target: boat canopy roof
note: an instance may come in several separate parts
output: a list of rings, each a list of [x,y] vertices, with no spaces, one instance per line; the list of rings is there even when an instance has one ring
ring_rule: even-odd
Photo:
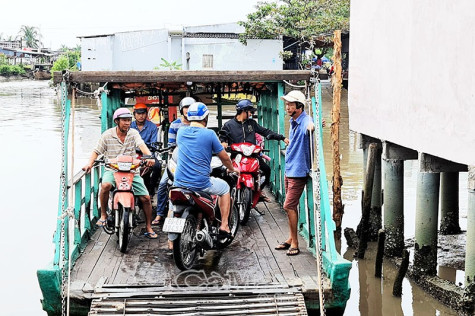
[[[54,72],[54,82],[59,83],[64,80],[71,84],[78,83],[107,83],[109,88],[135,92],[157,90],[166,90],[170,94],[177,94],[188,90],[192,85],[194,89],[205,91],[214,91],[219,85],[221,92],[244,92],[252,90],[257,91],[267,90],[267,84],[285,81],[295,82],[300,81],[309,81],[313,76],[310,70],[289,70],[267,71],[197,71],[178,70],[174,71],[98,71]]]

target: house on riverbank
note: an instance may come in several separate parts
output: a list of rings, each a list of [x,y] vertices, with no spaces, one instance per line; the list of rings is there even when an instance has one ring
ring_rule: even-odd
[[[167,70],[163,65],[163,59],[170,63],[179,64],[182,70],[282,70],[283,64],[282,60],[279,56],[279,52],[282,51],[283,43],[282,39],[248,39],[246,46],[239,41],[239,36],[245,29],[236,23],[222,24],[184,27],[180,30],[161,29],[123,32],[111,34],[80,36],[81,42],[82,70],[87,71],[136,71]]]
[[[383,2],[376,0],[364,0],[351,3],[350,79],[348,99],[350,129],[361,134],[363,154],[368,157],[370,144],[374,142],[375,171],[371,209],[383,210],[384,228],[386,232],[384,253],[396,257],[401,257],[404,249],[404,219],[410,216],[415,218],[415,236],[412,266],[416,281],[445,303],[455,309],[462,308],[472,315],[475,308],[475,127],[475,93],[473,56],[475,52],[475,18],[475,1],[465,0],[448,2],[443,0]],[[436,286],[434,280],[442,279],[440,254],[439,235],[456,235],[461,233],[459,205],[459,187],[468,190],[468,203],[466,221],[465,263],[463,267],[463,284],[441,282],[442,286]],[[405,160],[417,160],[419,165],[416,187],[416,214],[405,212],[404,164]],[[458,177],[461,172],[468,172],[468,183],[461,184]],[[450,39],[450,50],[441,46],[441,39]],[[384,199],[380,192],[384,187]]]

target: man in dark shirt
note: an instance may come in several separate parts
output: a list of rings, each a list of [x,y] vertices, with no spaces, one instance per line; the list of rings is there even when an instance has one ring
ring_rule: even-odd
[[[243,99],[238,102],[236,106],[237,113],[235,117],[224,124],[220,133],[220,140],[224,148],[231,144],[245,142],[256,144],[256,133],[257,133],[263,136],[267,139],[283,140],[288,145],[289,141],[286,137],[261,126],[254,120],[251,118],[256,109],[253,104],[249,99]],[[261,187],[261,190],[269,183],[271,170],[270,168],[260,156],[259,161],[260,167],[265,176],[265,180]],[[265,200],[269,202],[268,198],[264,197]]]

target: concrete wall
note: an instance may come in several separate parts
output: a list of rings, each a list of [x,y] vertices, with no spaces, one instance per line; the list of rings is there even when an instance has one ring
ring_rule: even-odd
[[[162,63],[161,58],[168,60],[169,53],[168,48],[168,30],[162,29],[164,30],[154,30],[130,32],[118,33],[115,35],[113,60],[114,70],[127,71],[150,71],[157,67]]]
[[[113,70],[113,43],[114,35],[109,36],[88,38],[82,38],[81,43],[81,66],[83,71],[90,71],[94,70],[101,71],[108,71]]]
[[[170,33],[167,29],[126,32],[94,37],[81,37],[82,57],[82,70],[87,71],[146,71],[153,70],[157,67],[163,70],[161,57],[171,63],[176,62],[182,65],[183,70],[203,70],[203,55],[213,55],[213,59],[212,70],[282,70],[282,61],[279,57],[279,53],[282,49],[282,40],[249,40],[247,45],[242,45],[237,38],[213,38],[215,33],[231,33],[238,34],[244,29],[235,23],[189,27],[185,27],[183,32],[208,32],[210,37],[196,38],[183,38],[179,31]],[[188,51],[190,58],[188,64],[185,56]]]
[[[282,70],[283,64],[278,54],[282,49],[282,40],[248,40],[247,45],[241,44],[238,39],[220,38],[184,38],[184,52],[190,52],[189,70],[203,70],[203,55],[213,55],[213,70]]]
[[[459,163],[475,165],[475,1],[471,0],[448,1],[444,0],[401,0],[395,1],[361,0],[351,2],[351,11],[349,83],[349,106],[350,126],[352,130]]]

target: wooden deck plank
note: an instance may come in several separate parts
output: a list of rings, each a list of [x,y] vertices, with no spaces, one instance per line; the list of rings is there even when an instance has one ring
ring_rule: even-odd
[[[304,240],[299,236],[301,255],[290,257],[285,252],[273,249],[280,242],[285,240],[288,234],[288,227],[286,214],[282,211],[277,203],[268,203],[269,210],[263,215],[253,211],[247,226],[241,226],[234,242],[226,249],[219,251],[208,251],[203,258],[199,259],[192,272],[181,272],[175,265],[172,257],[168,255],[167,234],[162,232],[161,228],[153,227],[159,234],[159,238],[155,240],[146,239],[143,235],[143,224],[135,230],[127,253],[123,254],[119,252],[116,235],[110,236],[98,230],[75,265],[72,272],[72,280],[75,285],[73,296],[78,297],[86,297],[91,288],[103,277],[107,278],[105,286],[133,286],[158,284],[175,287],[181,287],[187,274],[194,273],[195,281],[204,283],[219,279],[220,283],[231,285],[242,285],[279,283],[286,285],[303,287],[313,298],[318,291],[316,280],[317,271],[314,256],[306,249]],[[326,293],[331,289],[327,278],[324,285]],[[86,291],[78,290],[83,284]]]

